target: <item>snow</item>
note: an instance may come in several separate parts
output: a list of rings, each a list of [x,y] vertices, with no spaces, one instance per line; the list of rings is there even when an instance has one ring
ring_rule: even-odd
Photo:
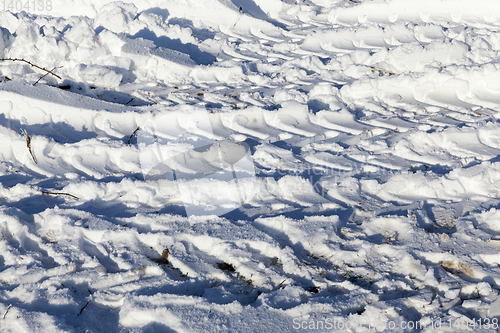
[[[483,332],[498,330],[500,315],[500,89],[500,20],[497,1],[397,0],[243,0],[41,1],[23,3],[8,0],[0,4],[0,58],[0,65],[0,332],[403,332]]]

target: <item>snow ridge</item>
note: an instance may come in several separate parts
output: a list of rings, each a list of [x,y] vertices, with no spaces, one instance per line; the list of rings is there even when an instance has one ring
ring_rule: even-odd
[[[0,62],[0,332],[120,332],[124,331],[201,332],[274,332],[342,330],[348,323],[355,332],[406,331],[491,331],[500,319],[499,199],[500,193],[500,83],[498,2],[385,0],[209,1],[146,0],[138,2],[81,0],[52,3],[51,10],[0,11],[0,51],[3,58],[24,58],[61,76],[60,80],[22,62]]]

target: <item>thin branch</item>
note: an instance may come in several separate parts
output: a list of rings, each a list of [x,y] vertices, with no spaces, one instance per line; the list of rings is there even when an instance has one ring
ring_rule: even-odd
[[[26,139],[27,147],[32,158],[35,164],[37,164],[37,161],[32,151],[31,146],[31,138],[29,134],[28,134],[26,130],[24,130],[24,132]]]
[[[12,306],[12,304],[10,304],[7,309],[3,317],[4,320],[6,316]]]
[[[63,79],[52,71],[39,66],[32,63],[24,59],[14,58],[2,58],[0,61],[19,61],[24,62],[30,65],[46,72],[48,73],[46,74],[50,74],[61,80]]]
[[[128,144],[131,144],[131,141],[132,139],[137,133],[140,129],[140,127],[137,127],[135,131],[130,135],[128,142]]]
[[[65,195],[73,198],[77,200],[79,200],[79,198],[71,194],[62,192],[56,192],[42,191],[43,194],[56,195]]]
[[[34,86],[41,80],[45,77],[50,74],[50,72],[54,71],[57,68],[61,68],[59,67],[55,67],[49,72],[48,72],[39,78],[33,85]]]
[[[91,297],[88,301],[83,307],[80,311],[78,315],[76,316],[80,316],[84,310],[92,300],[92,299]]]
[[[397,74],[391,71],[376,67],[374,66],[369,67],[373,70],[376,70],[381,72],[388,73],[390,75],[395,75]]]

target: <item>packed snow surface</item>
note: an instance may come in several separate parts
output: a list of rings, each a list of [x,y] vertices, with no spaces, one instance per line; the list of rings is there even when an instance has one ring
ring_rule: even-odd
[[[151,0],[116,2],[105,0],[68,0],[4,1],[0,3],[0,59],[0,107],[0,332],[404,332],[488,332],[500,329],[500,2],[492,0]]]

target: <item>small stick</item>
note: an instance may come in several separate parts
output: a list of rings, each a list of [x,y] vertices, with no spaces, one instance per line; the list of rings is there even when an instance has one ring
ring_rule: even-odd
[[[80,316],[84,310],[92,300],[92,299],[91,297],[88,301],[83,307],[80,311],[78,315],[76,316]]]
[[[369,67],[374,70],[377,70],[382,72],[389,73],[391,75],[397,75],[394,72],[383,69],[373,66]]]
[[[39,66],[32,63],[24,59],[14,58],[2,58],[0,61],[21,61],[26,63],[30,65],[46,72],[58,78],[58,79],[62,79],[61,77],[51,71]]]
[[[12,304],[10,304],[7,309],[3,317],[4,320],[6,316],[12,306]]]
[[[134,132],[130,135],[128,142],[129,145],[131,142],[131,140],[136,134],[140,129],[140,127],[137,127]]]
[[[56,195],[64,195],[69,196],[77,200],[79,200],[79,198],[71,194],[62,192],[56,192],[42,191],[43,194]]]
[[[51,73],[49,72],[47,72],[47,73],[40,77],[33,85],[34,86],[42,79]],[[59,67],[55,67],[50,71],[53,71],[57,68],[61,68]]]
[[[27,147],[32,158],[35,164],[37,164],[37,161],[32,151],[31,146],[31,138],[25,129],[24,132],[26,139]]]
[[[135,98],[135,97],[131,99],[124,105],[127,105],[132,102]]]

